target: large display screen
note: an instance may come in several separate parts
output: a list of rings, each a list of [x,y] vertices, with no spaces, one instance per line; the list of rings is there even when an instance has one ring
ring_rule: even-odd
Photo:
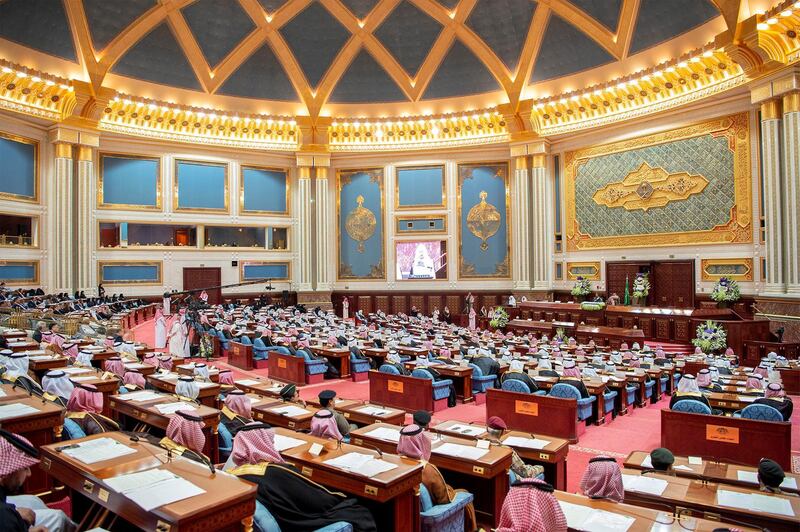
[[[396,279],[401,280],[447,280],[447,241],[404,241],[396,243]]]

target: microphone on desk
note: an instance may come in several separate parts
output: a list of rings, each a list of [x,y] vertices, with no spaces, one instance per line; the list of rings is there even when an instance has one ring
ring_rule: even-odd
[[[167,452],[167,462],[165,462],[157,455],[150,450],[147,446],[141,447],[146,450],[150,455],[156,458],[159,462],[164,463],[170,463],[172,460],[172,453],[171,449],[165,448],[159,444],[160,447],[164,448]],[[139,436],[135,434],[131,434],[129,438],[131,442],[139,443],[143,440]],[[149,443],[146,439],[144,443]]]
[[[383,452],[377,447],[373,445],[369,444],[365,442],[362,442],[361,446],[367,447],[377,452],[380,458],[384,457],[383,456]]]

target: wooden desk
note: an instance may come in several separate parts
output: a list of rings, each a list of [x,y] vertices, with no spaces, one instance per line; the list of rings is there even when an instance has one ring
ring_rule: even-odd
[[[433,451],[429,461],[439,468],[448,483],[455,488],[465,488],[473,494],[476,512],[484,515],[497,527],[503,502],[507,493],[509,482],[508,471],[511,465],[511,453],[508,448],[496,445],[489,448],[487,454],[475,461],[436,453],[436,448],[443,443],[448,442],[473,447],[476,441],[442,434],[434,434],[432,444]],[[383,423],[377,423],[351,431],[351,441],[356,445],[361,445],[368,448],[375,447],[386,453],[396,452],[397,442],[377,438],[367,434],[376,428],[383,427],[400,431],[400,426]]]
[[[158,367],[152,365],[135,362],[124,363],[125,370],[133,370],[137,371],[146,377],[155,373]]]
[[[388,356],[389,350],[385,348],[370,347],[366,347],[361,350],[364,355],[372,359],[375,363],[375,369],[379,368],[381,364],[383,364],[387,356]]]
[[[422,480],[422,466],[417,460],[411,460],[387,453],[382,455],[382,459],[397,465],[397,468],[372,477],[366,477],[327,465],[326,461],[351,452],[363,453],[365,448],[343,443],[338,449],[327,449],[317,457],[308,453],[309,443],[285,451],[281,453],[284,458],[295,465],[304,476],[325,486],[359,498],[366,502],[376,520],[378,530],[415,531],[420,530],[418,487]],[[297,433],[280,428],[275,428],[276,433],[308,441],[320,441],[308,435]]]
[[[93,503],[105,509],[104,516],[117,516],[144,530],[165,530],[177,531],[242,530],[242,521],[249,521],[255,510],[256,486],[231,475],[219,474],[212,476],[206,467],[179,457],[164,465],[161,460],[166,460],[166,451],[145,441],[131,442],[128,436],[120,433],[104,433],[74,441],[81,442],[103,437],[110,437],[136,449],[136,453],[89,465],[73,459],[55,450],[64,444],[45,445],[42,449],[42,467],[70,489],[73,506],[73,517],[84,517],[83,529],[104,525],[115,529],[103,520],[91,522],[85,518],[95,513],[90,510]],[[162,506],[147,512],[127,498],[111,489],[103,480],[119,475],[147,470],[153,468],[166,469],[182,477],[206,491],[202,494]]]
[[[27,338],[27,333],[22,330],[8,330],[0,334],[0,336],[4,336],[7,340],[11,340],[21,338]]]
[[[539,435],[547,435],[565,439],[574,444],[578,441],[578,426],[584,423],[577,420],[577,401],[570,399],[564,399],[531,394],[526,394],[495,389],[488,389],[487,394],[486,413],[487,419],[495,415],[501,417],[507,424],[509,428]]]
[[[735,485],[746,488],[757,489],[758,485],[738,479],[738,472],[756,474],[759,468],[730,463],[705,460],[699,465],[690,464],[687,456],[676,456],[672,471],[676,476],[697,479],[706,479],[716,483]],[[649,452],[641,451],[633,451],[626,458],[623,464],[624,468],[645,470],[649,468],[643,466],[642,462],[649,457]],[[783,492],[800,493],[800,475],[786,471],[786,479],[794,478],[798,488],[786,487],[782,488]],[[675,468],[681,466],[691,469],[689,471]]]
[[[382,422],[399,425],[403,425],[405,421],[406,412],[402,410],[362,401],[337,398],[334,406],[337,411],[343,414],[346,419],[351,423],[361,426],[370,425],[374,423]],[[367,407],[381,408],[386,413],[382,415],[370,414],[360,411]],[[319,404],[318,399],[312,399],[307,403],[318,408]]]
[[[602,499],[593,499],[580,495],[555,490],[554,495],[561,504],[566,503],[634,518],[635,520],[628,529],[628,532],[652,532],[656,530],[660,532],[684,532],[689,529],[699,532],[712,532],[720,527],[719,522],[705,519],[697,519],[686,516],[680,516],[676,518],[673,514],[623,503],[617,503]],[[737,526],[737,529],[743,532],[755,532],[756,529]],[[570,515],[565,512],[568,522],[570,522]],[[570,526],[569,530],[579,530],[577,528]]]
[[[473,401],[474,399],[472,391],[472,378],[473,372],[472,368],[452,365],[441,364],[431,365],[437,371],[444,377],[453,380],[456,391],[456,397],[466,403]]]
[[[321,346],[311,346],[310,349],[317,355],[325,357],[331,365],[333,365],[339,372],[341,378],[345,378],[350,377],[351,373],[350,366],[350,350],[347,348],[333,348]]]
[[[659,496],[629,490],[625,489],[625,502],[661,509],[666,505],[672,508],[684,508],[689,515],[703,518],[716,519],[735,524],[737,521],[763,527],[775,532],[796,532],[800,526],[800,498],[780,495],[769,495],[789,500],[795,515],[791,517],[782,515],[735,508],[719,505],[717,493],[719,489],[734,492],[746,494],[758,493],[757,489],[753,490],[730,485],[721,485],[714,483],[706,483],[696,480],[659,474],[649,474],[648,477],[665,480],[668,484],[663,493]],[[642,471],[629,469],[622,469],[623,475],[639,476]]]
[[[800,368],[777,368],[781,376],[781,380],[786,393],[790,395],[800,395]]]
[[[777,462],[786,470],[791,470],[791,422],[770,422],[729,417],[677,412],[665,409],[661,411],[661,446],[669,449],[676,455],[710,457],[720,460],[746,464],[757,464],[761,458],[770,458]]]
[[[310,430],[311,419],[318,409],[309,405],[304,408],[302,404],[294,403],[288,403],[278,400],[267,400],[257,405],[252,405],[253,418],[258,421],[262,421],[272,426],[281,427],[296,430]],[[307,413],[291,416],[278,413],[272,410],[291,405],[304,409]]]
[[[119,393],[119,388],[122,382],[115,376],[110,376],[104,379],[102,374],[84,374],[70,375],[70,378],[74,383],[94,385],[103,397],[103,410],[102,414],[108,417],[113,417],[110,405],[110,397]]]
[[[369,370],[370,401],[379,404],[392,406],[407,411],[413,412],[419,410],[425,410],[430,412],[442,410],[447,407],[447,398],[434,401],[433,396],[433,381],[429,379],[383,373],[375,370]]]
[[[23,339],[18,341],[8,341],[8,347],[11,351],[15,353],[27,351],[32,351],[39,350],[40,344],[35,341],[27,339]]]
[[[747,396],[742,394],[711,392],[703,395],[705,395],[711,407],[728,412],[738,411],[753,403],[759,396]]]
[[[253,346],[233,341],[229,341],[230,348],[228,358],[228,363],[240,369],[247,370],[252,370],[254,366],[253,355]]]
[[[26,398],[31,395],[19,386],[15,390],[13,384],[0,384],[0,403],[14,402],[20,399]]]
[[[135,421],[138,425],[142,424],[165,431],[170,420],[170,416],[159,411],[156,405],[174,402],[178,400],[173,396],[165,395],[158,399],[142,402],[121,399],[125,395],[114,395],[109,398],[109,403],[114,418],[122,423],[127,418]],[[220,420],[220,414],[219,410],[202,405],[193,405],[186,403],[196,409],[191,414],[203,419],[204,426],[203,431],[206,440],[203,452],[214,463],[219,462],[218,427]]]
[[[29,370],[34,372],[40,381],[43,376],[50,370],[67,366],[69,361],[67,357],[49,354],[47,354],[43,351],[38,351],[29,355]]]
[[[531,434],[512,430],[504,432],[499,441],[514,449],[523,461],[529,464],[540,465],[544,468],[545,480],[559,490],[566,490],[567,460],[569,449],[569,442],[564,439],[549,436],[538,438],[549,440],[548,444],[541,449],[511,445],[505,443],[508,438],[512,436],[531,439]],[[439,424],[429,430],[454,435],[468,439],[488,439],[488,432],[477,436],[471,436],[451,430],[455,425],[466,425],[468,424],[454,420],[450,420]],[[470,423],[469,426],[486,429],[486,425],[478,423]]]
[[[180,375],[190,376],[195,377],[195,361],[190,363],[177,365],[173,369]],[[219,369],[215,367],[209,367],[209,378],[211,382],[218,383],[219,381]]]
[[[235,386],[246,393],[272,398],[280,398],[280,391],[285,385],[284,383],[267,380],[263,380],[259,378],[249,378],[249,377],[245,379],[234,380]]]
[[[275,351],[271,351],[267,362],[268,372],[270,379],[302,385],[306,384],[305,358],[281,353]]]
[[[0,404],[2,406],[13,404],[23,404],[36,409],[37,412],[19,417],[8,417],[0,420],[3,430],[21,435],[28,439],[34,447],[38,448],[60,439],[63,425],[63,419],[65,410],[61,407],[36,397],[25,396],[12,401],[6,401]],[[31,468],[31,475],[25,483],[23,493],[37,494],[52,488],[52,480],[41,468]]]
[[[217,383],[198,383],[200,386],[199,395],[197,399],[201,404],[213,408],[216,404],[216,399],[221,390],[221,386]],[[157,374],[146,377],[148,383],[160,391],[171,394],[175,393],[177,378],[171,379],[167,379]]]

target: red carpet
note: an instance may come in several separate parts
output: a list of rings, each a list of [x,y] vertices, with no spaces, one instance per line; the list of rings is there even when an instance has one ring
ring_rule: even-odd
[[[619,417],[603,426],[588,426],[577,445],[571,445],[568,457],[568,491],[577,493],[581,477],[591,457],[602,454],[617,458],[620,463],[633,450],[650,450],[660,445],[660,410],[669,406],[669,397],[665,396],[658,404],[642,409],[635,409],[631,415]],[[360,400],[369,400],[369,381],[355,383],[349,380],[338,379],[299,388],[302,399],[314,398],[322,389],[334,389],[339,397]],[[466,422],[486,420],[485,405],[460,404],[437,413],[433,417],[432,424],[453,419]],[[792,446],[793,472],[800,472],[800,405],[792,415]],[[267,377],[268,370],[243,371],[227,364],[226,358],[215,360],[214,365],[232,370],[235,378],[256,377]],[[153,322],[147,322],[134,329],[136,340],[153,345],[154,333]],[[653,349],[658,345],[671,352],[692,352],[694,348],[685,344],[649,343]],[[800,397],[793,397],[796,406],[800,404]],[[409,414],[406,422],[410,422]]]

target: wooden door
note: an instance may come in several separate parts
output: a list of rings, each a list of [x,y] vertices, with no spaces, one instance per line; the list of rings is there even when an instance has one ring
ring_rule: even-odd
[[[183,290],[200,290],[221,285],[221,268],[207,268],[194,267],[190,268],[183,268]],[[221,289],[207,290],[209,298],[208,303],[214,305],[221,303]],[[198,298],[199,293],[193,295]]]
[[[653,305],[659,307],[694,308],[695,281],[694,276],[694,260],[676,261],[655,262],[651,281],[654,298]]]
[[[632,285],[637,273],[650,271],[650,262],[606,262],[606,277],[607,297],[615,293],[620,297],[620,304],[624,303],[625,284],[627,278],[630,293],[632,294]]]

